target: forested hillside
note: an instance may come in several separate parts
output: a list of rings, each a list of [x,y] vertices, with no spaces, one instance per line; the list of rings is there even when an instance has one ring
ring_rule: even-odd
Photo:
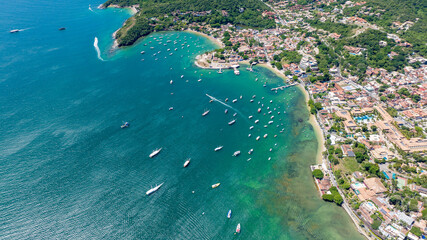
[[[159,31],[169,29],[177,29],[186,28],[183,23],[200,22],[205,22],[219,27],[222,24],[231,23],[235,25],[245,26],[253,28],[270,28],[275,27],[275,23],[273,19],[262,17],[262,12],[269,8],[259,0],[109,0],[104,5],[105,8],[112,4],[121,6],[122,7],[135,5],[139,5],[139,12],[127,21],[125,25],[117,34],[117,38],[120,46],[132,45],[136,40],[154,31]]]

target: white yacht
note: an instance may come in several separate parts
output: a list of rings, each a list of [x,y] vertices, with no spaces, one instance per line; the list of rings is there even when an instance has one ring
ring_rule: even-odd
[[[157,187],[152,188],[146,192],[146,195],[149,195],[157,191],[164,183],[160,183],[162,184],[155,186]]]
[[[160,148],[155,150],[148,156],[151,158],[152,158],[159,154],[162,149],[163,148]]]
[[[224,147],[223,146],[219,146],[214,149],[215,152],[220,150]]]
[[[236,157],[236,156],[240,155],[241,152],[239,151],[235,151],[237,152],[234,152],[232,156]]]
[[[190,162],[191,159],[189,157],[185,162],[183,166],[184,168],[188,166]]]

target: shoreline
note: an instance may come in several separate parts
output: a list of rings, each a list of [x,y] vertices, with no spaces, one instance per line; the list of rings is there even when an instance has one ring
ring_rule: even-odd
[[[316,157],[316,164],[323,164],[323,159],[322,154],[325,149],[324,143],[325,143],[323,132],[315,116],[310,113],[308,114],[310,114],[309,121],[308,121],[312,126],[314,130],[316,137],[318,141],[318,145]],[[259,65],[268,69],[275,73],[276,75],[286,81],[289,80],[287,79],[289,78],[276,68],[272,67],[270,63],[262,63],[264,64],[259,64]],[[308,104],[309,98],[310,100],[309,94],[299,83],[297,86],[304,95],[305,99],[305,105],[308,111],[310,111]]]
[[[212,42],[219,48],[220,48],[224,47],[222,42],[218,39],[204,33],[203,33],[189,29],[183,31],[186,32],[187,32],[207,38]]]
[[[140,7],[137,5],[122,7],[121,6],[114,4],[112,4],[107,7],[106,8],[113,8],[124,9],[128,10],[133,14],[131,15],[136,15],[134,14],[138,13],[137,7]],[[102,4],[98,6],[98,9],[105,9],[105,8]]]

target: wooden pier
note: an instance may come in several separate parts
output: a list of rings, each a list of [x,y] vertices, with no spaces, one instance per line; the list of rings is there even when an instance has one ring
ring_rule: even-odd
[[[290,87],[297,85],[298,85],[298,83],[294,83],[292,84],[286,85],[274,88],[271,89],[271,91],[274,91],[283,90]]]

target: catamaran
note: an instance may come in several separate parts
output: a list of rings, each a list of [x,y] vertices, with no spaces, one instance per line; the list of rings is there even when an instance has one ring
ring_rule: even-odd
[[[146,195],[149,195],[157,191],[164,183],[160,183],[162,184],[155,186],[157,187],[152,188],[146,192]]]
[[[227,124],[232,125],[237,121],[234,119],[232,120]]]
[[[224,147],[223,146],[219,146],[214,149],[215,152],[220,150]]]
[[[219,185],[220,187],[220,183],[215,183],[217,184],[213,184],[212,187],[213,189],[218,187]]]
[[[211,110],[205,110],[202,114],[202,116],[206,116],[210,111]]]
[[[183,166],[184,168],[188,166],[190,162],[191,159],[189,157],[185,162]]]
[[[159,154],[159,152],[163,149],[161,148],[155,150],[148,156],[151,158],[152,158],[157,155]]]

